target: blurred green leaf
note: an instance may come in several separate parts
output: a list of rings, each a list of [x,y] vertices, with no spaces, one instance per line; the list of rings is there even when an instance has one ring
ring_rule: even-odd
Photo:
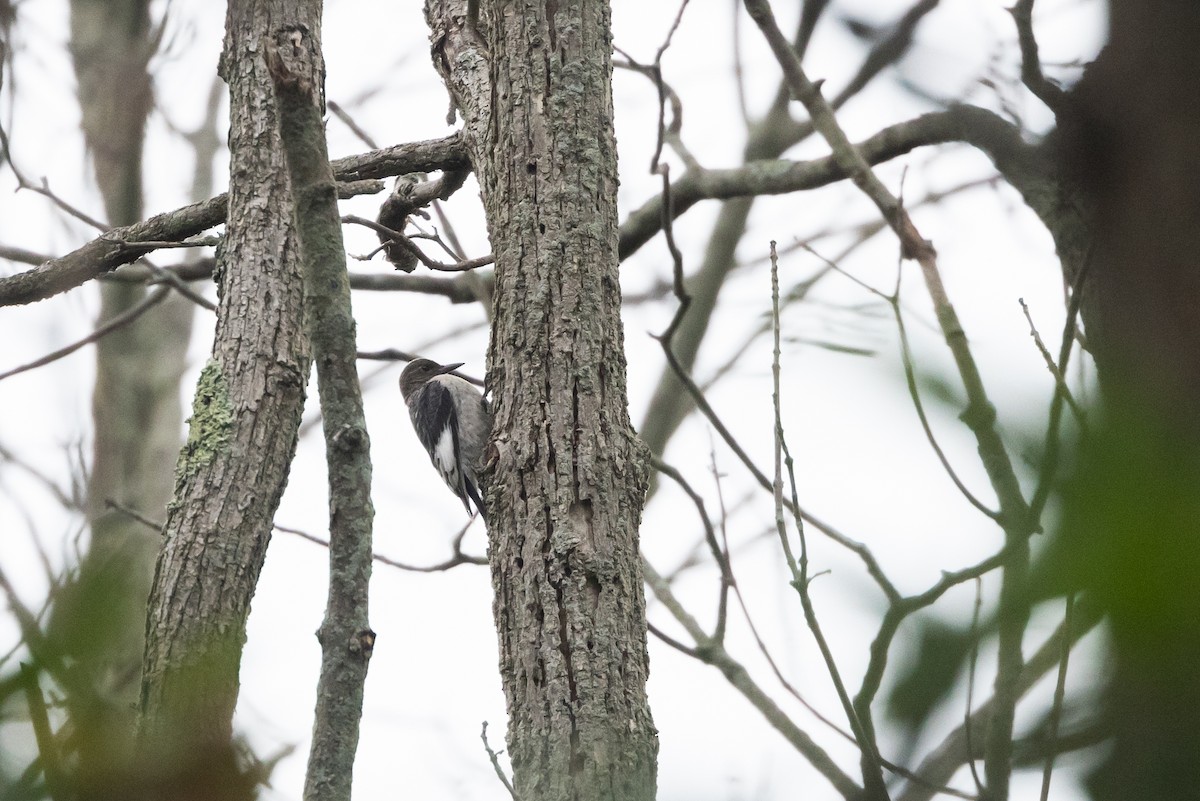
[[[912,621],[918,628],[916,635],[918,642],[913,651],[913,658],[904,665],[886,698],[887,712],[895,720],[914,732],[920,730],[934,709],[944,701],[950,692],[970,650],[971,636],[969,632],[932,618]]]

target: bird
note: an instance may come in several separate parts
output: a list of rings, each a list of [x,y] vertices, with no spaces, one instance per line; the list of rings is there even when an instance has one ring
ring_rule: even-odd
[[[465,363],[441,364],[429,359],[419,358],[410,362],[400,374],[399,386],[404,401],[408,407],[413,426],[418,438],[427,451],[434,466],[448,486],[462,501],[468,513],[473,516],[471,505],[486,519],[486,508],[479,479],[480,459],[491,430],[492,418],[488,403],[480,391],[465,379],[450,374]]]

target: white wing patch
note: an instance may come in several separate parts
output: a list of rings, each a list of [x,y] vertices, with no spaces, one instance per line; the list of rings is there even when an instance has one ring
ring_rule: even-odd
[[[445,481],[456,494],[462,496],[462,484],[459,469],[459,462],[454,433],[449,422],[443,428],[431,453],[433,463]]]
[[[435,468],[450,488],[462,501],[467,511],[471,513],[471,502],[483,514],[485,508],[475,474],[484,442],[491,427],[491,419],[482,396],[467,382],[454,376],[442,375],[431,379],[409,399],[409,409],[414,427]]]

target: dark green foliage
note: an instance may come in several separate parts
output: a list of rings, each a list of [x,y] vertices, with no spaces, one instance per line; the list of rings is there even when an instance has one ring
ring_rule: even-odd
[[[913,622],[917,629],[914,636],[919,642],[912,659],[898,671],[899,675],[887,697],[887,711],[892,718],[913,732],[919,732],[930,715],[947,697],[956,685],[956,680],[963,670],[970,647],[971,633],[932,618],[924,618]]]

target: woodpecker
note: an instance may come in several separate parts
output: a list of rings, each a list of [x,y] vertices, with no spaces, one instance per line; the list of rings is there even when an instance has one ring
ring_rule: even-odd
[[[411,419],[419,440],[428,452],[433,464],[452,491],[461,499],[469,514],[473,514],[470,504],[486,519],[486,510],[479,483],[480,460],[490,432],[492,421],[487,402],[478,389],[465,379],[449,374],[464,363],[443,365],[422,358],[411,361],[400,374],[399,385],[402,396],[409,409]]]

